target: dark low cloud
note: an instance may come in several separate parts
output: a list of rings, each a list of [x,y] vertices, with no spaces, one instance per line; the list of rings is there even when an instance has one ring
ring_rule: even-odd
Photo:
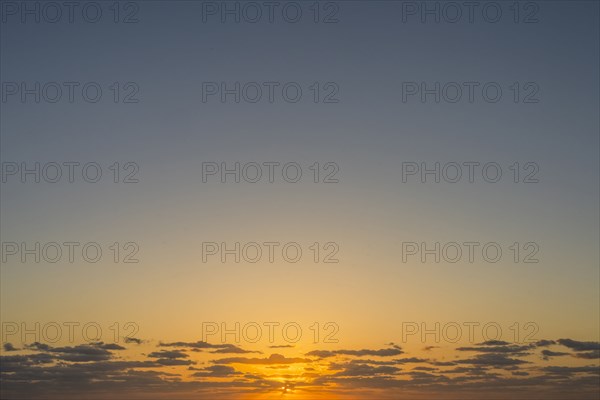
[[[416,363],[424,363],[429,361],[429,360],[421,358],[413,357],[409,357],[411,358],[396,359],[392,360],[397,364]]]
[[[591,359],[589,360],[596,359],[600,359],[600,350],[594,350],[596,351],[591,351],[574,354],[576,358],[587,359]]]
[[[17,351],[18,349],[13,346],[12,344],[7,342],[8,343],[4,343],[3,346],[4,351],[9,352],[13,351]]]
[[[392,357],[405,352],[393,343],[382,349],[316,350],[307,354],[308,358],[273,354],[269,356],[216,358],[217,350],[234,351],[239,347],[225,344],[214,345],[204,342],[184,342],[160,343],[158,349],[147,354],[145,361],[130,361],[121,359],[119,353],[124,347],[117,344],[98,342],[72,346],[55,347],[37,342],[0,357],[1,398],[28,398],[75,399],[86,397],[97,399],[109,392],[122,397],[128,394],[150,395],[154,398],[174,398],[170,394],[195,393],[198,399],[228,398],[227,393],[271,394],[280,391],[283,382],[297,381],[294,391],[308,396],[323,391],[329,397],[356,392],[374,390],[390,391],[388,398],[401,398],[403,391],[431,391],[433,399],[436,393],[479,393],[478,398],[523,398],[540,399],[543,393],[568,393],[570,397],[585,400],[597,398],[600,375],[594,342],[581,342],[570,339],[555,341],[541,341],[527,345],[496,341],[488,341],[460,348],[454,355],[462,358],[445,358]],[[568,365],[548,365],[537,357],[522,357],[535,352],[548,359],[555,357],[557,361],[568,361]],[[236,364],[263,366],[264,374],[238,371]],[[204,350],[205,363],[198,367],[192,352]],[[563,352],[543,347],[561,345],[574,351]],[[369,398],[380,398],[375,393]]]
[[[119,345],[115,343],[109,343],[98,342],[94,343],[91,343],[92,346],[100,348],[107,350],[125,350],[125,347]]]
[[[196,342],[185,342],[159,343],[159,346],[166,347],[184,347],[189,349],[202,350],[206,349],[215,350],[210,353],[221,354],[239,354],[256,353],[261,354],[261,351],[253,351],[245,350],[237,346],[230,344],[211,344],[207,342],[203,341],[198,341]]]
[[[453,366],[457,365],[457,363],[452,361],[431,361],[431,364],[435,366]]]
[[[370,356],[387,357],[399,355],[403,353],[400,347],[394,345],[393,347],[384,349],[374,350],[365,349],[359,350],[337,350],[333,351],[323,350],[315,350],[305,354],[308,356],[314,356],[322,358],[327,358],[339,355],[344,355],[360,357],[363,356]]]
[[[156,363],[165,366],[182,366],[191,365],[195,364],[195,362],[190,360],[184,360],[176,358],[160,358],[156,360]]]
[[[455,350],[460,351],[467,351],[485,353],[506,354],[523,355],[528,354],[527,351],[531,350],[531,346],[525,345],[513,345],[505,344],[501,345],[485,344],[485,345],[469,347],[459,347]]]
[[[190,357],[187,354],[180,351],[157,351],[149,354],[148,353],[148,357],[153,358],[165,358],[174,359],[182,358],[186,358]]]
[[[135,344],[139,345],[143,343],[144,341],[138,338],[132,337],[124,337],[124,342],[127,344]]]
[[[260,365],[281,364],[285,364],[304,363],[311,362],[311,359],[299,358],[286,358],[285,356],[278,354],[273,354],[267,358],[245,358],[241,357],[235,358],[227,358],[215,360],[214,359],[213,363],[218,364],[253,364]]]
[[[559,339],[557,342],[562,345],[576,351],[600,351],[600,342],[585,342],[577,341],[570,339]]]
[[[529,362],[523,360],[514,358],[510,358],[505,355],[492,353],[493,354],[480,354],[475,357],[470,359],[456,360],[456,363],[463,364],[469,364],[483,366],[487,366],[497,368],[503,368],[509,366],[524,364]]]
[[[447,374],[465,374],[479,376],[484,376],[488,374],[488,370],[485,366],[469,367],[465,367],[461,366],[449,370],[445,370],[444,373]]]
[[[49,354],[41,353],[36,354],[28,355],[20,355],[4,356],[0,357],[0,370],[2,373],[11,372],[15,372],[24,369],[39,365],[46,364],[50,364],[55,361],[55,357]]]
[[[233,367],[225,365],[214,365],[205,368],[194,373],[192,376],[197,377],[227,377],[239,375],[243,374],[237,371]]]
[[[479,346],[506,346],[512,344],[510,343],[505,341],[497,340],[490,340],[480,343],[476,344]]]
[[[529,376],[530,374],[528,372],[522,371],[513,371],[512,374],[514,376]]]
[[[112,352],[108,350],[116,349],[121,350],[125,348],[117,345],[107,345],[101,342],[83,345],[60,347],[53,347],[43,343],[35,342],[25,347],[31,350],[36,350],[54,354],[55,358],[63,361],[80,362],[105,361],[112,358]]]
[[[552,357],[569,356],[570,354],[571,353],[560,352],[556,352],[548,350],[544,349],[546,350],[542,350],[541,354],[543,359],[548,360]]]
[[[537,347],[545,347],[556,344],[556,342],[552,340],[540,340],[532,344],[536,346]]]
[[[419,367],[415,367],[411,370],[416,371],[437,371],[437,368],[430,367],[418,366]]]
[[[391,366],[375,366],[366,364],[352,363],[346,363],[344,364],[333,364],[329,367],[333,370],[342,370],[339,372],[337,372],[333,375],[338,377],[345,376],[362,376],[391,375],[395,374],[401,371],[399,368]]]
[[[571,367],[569,366],[550,366],[542,368],[542,371],[548,372],[553,374],[562,375],[570,375],[578,373],[586,373],[600,375],[600,367],[596,366]]]

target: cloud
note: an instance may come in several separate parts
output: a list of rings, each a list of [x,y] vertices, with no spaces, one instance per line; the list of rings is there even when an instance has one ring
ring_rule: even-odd
[[[444,373],[447,374],[464,374],[473,375],[477,376],[488,375],[488,372],[485,366],[479,366],[475,367],[457,367],[450,370],[445,370]]]
[[[255,351],[245,350],[239,347],[232,345],[223,345],[227,347],[223,347],[211,352],[213,354],[239,354],[256,353],[261,354],[263,353],[259,351]]]
[[[347,363],[356,364],[363,364],[382,365],[395,365],[397,362],[394,360],[382,360],[382,361],[367,359],[354,359],[350,361]]]
[[[282,380],[297,382],[295,392],[311,398],[346,398],[345,394],[366,398],[394,399],[412,391],[428,393],[432,399],[442,392],[469,400],[462,393],[471,393],[471,398],[511,398],[548,399],[556,393],[555,400],[567,392],[573,398],[589,400],[597,398],[600,371],[593,342],[580,342],[570,339],[561,339],[562,343],[551,341],[541,341],[527,345],[496,341],[488,341],[465,347],[454,348],[455,354],[464,356],[450,361],[443,358],[391,357],[405,352],[394,344],[382,349],[315,350],[304,356],[294,357],[275,353],[269,356],[216,358],[215,350],[236,351],[237,346],[199,342],[160,343],[158,348],[148,354],[137,353],[142,361],[122,360],[115,355],[125,347],[115,344],[99,342],[72,346],[55,347],[36,342],[15,353],[0,356],[1,398],[22,398],[77,399],[84,393],[91,399],[105,398],[106,393],[113,393],[122,398],[135,394],[149,398],[182,398],[191,393],[198,399],[212,399],[217,397],[229,400],[240,394],[273,395],[281,390]],[[541,357],[555,357],[570,364],[548,366],[537,357],[525,359],[520,356],[538,348],[558,344],[568,347],[575,352],[561,352],[540,348]],[[206,365],[196,369],[190,351],[208,349],[203,355]],[[265,373],[237,371],[235,364],[262,366]],[[580,366],[584,360],[592,360],[593,365]],[[467,350],[475,353],[465,357]],[[130,351],[126,357],[135,357]]]
[[[488,366],[492,367],[501,368],[508,366],[517,365],[528,363],[528,361],[518,359],[510,358],[502,354],[482,354],[470,359],[458,360],[457,359],[456,363],[463,364],[469,364],[483,366]]]
[[[479,346],[506,346],[512,344],[510,343],[505,341],[495,340],[490,340],[488,341],[487,341],[477,344]]]
[[[552,340],[540,340],[538,341],[533,343],[534,346],[539,347],[545,347],[556,344],[556,342]]]
[[[452,361],[432,361],[431,364],[437,366],[453,366],[457,365],[457,363]]]
[[[422,366],[418,366],[413,368],[413,371],[437,371],[437,368],[427,367]]]
[[[334,374],[334,376],[365,376],[388,375],[392,375],[397,373],[401,371],[399,368],[391,366],[374,366],[366,364],[352,363],[347,363],[343,364],[333,364],[331,367],[332,370],[342,370]]]
[[[115,343],[110,343],[106,344],[102,342],[98,342],[94,343],[91,343],[91,345],[96,347],[108,350],[125,350],[125,347],[119,345]]]
[[[172,359],[182,358],[186,358],[190,357],[186,354],[180,351],[157,351],[149,354],[148,353],[148,357],[153,358],[167,358]]]
[[[206,349],[215,349],[210,353],[225,354],[236,354],[257,353],[261,354],[261,351],[251,351],[245,350],[237,346],[230,344],[211,344],[207,342],[203,341],[198,341],[196,342],[185,342],[159,343],[159,346],[166,347],[185,347],[191,349],[201,350]]]
[[[458,351],[468,351],[486,353],[510,354],[521,355],[529,354],[525,351],[530,350],[532,347],[528,345],[510,345],[509,343],[497,341],[488,341],[490,342],[485,342],[478,346],[472,347],[459,347],[455,349]],[[507,344],[496,345],[491,343],[505,343]]]
[[[156,360],[156,364],[157,363],[164,366],[178,366],[191,365],[195,364],[195,362],[190,360],[186,360],[171,358],[160,358]]]
[[[150,358],[157,358],[156,363],[165,366],[175,366],[192,365],[196,362],[189,360],[183,360],[189,356],[181,351],[172,350],[174,351],[162,350],[164,351],[156,351],[146,355]]]
[[[105,361],[112,358],[112,353],[107,348],[112,349],[114,345],[106,345],[101,342],[70,347],[52,347],[48,345],[37,342],[35,342],[30,345],[25,346],[29,349],[39,350],[54,354],[56,358],[65,361],[80,362]],[[116,345],[119,350],[124,349],[120,346]]]
[[[24,346],[27,348],[44,351],[48,351],[52,348],[49,345],[38,342],[33,342],[32,344],[26,345]]]
[[[92,398],[95,392],[97,398],[100,393],[112,392],[116,394],[126,391],[141,391],[153,386],[153,391],[162,386],[168,387],[170,383],[161,377],[171,376],[165,372],[151,371],[138,371],[131,368],[153,368],[161,366],[153,362],[127,361],[115,361],[79,362],[71,363],[61,361],[53,365],[56,356],[44,353],[30,355],[22,356],[0,357],[2,398],[40,398],[59,399]]]
[[[21,368],[26,368],[38,365],[45,364],[52,364],[55,360],[54,356],[47,354],[42,353],[38,354],[26,355],[4,356],[0,357],[0,371],[3,373],[10,372],[14,372]]]
[[[385,349],[375,350],[361,349],[363,350],[338,350],[334,351],[320,350],[315,350],[305,354],[308,356],[314,356],[322,358],[327,358],[339,355],[345,355],[361,357],[362,356],[371,356],[388,357],[403,354],[403,352],[400,347],[394,345],[394,347]]]
[[[12,344],[7,342],[8,343],[4,343],[3,346],[4,351],[9,352],[13,351],[17,351],[18,349],[13,346]]]
[[[600,368],[596,366],[573,367],[561,366],[550,366],[542,368],[543,371],[548,372],[553,374],[564,375],[570,375],[578,373],[583,373],[600,374]]]
[[[600,350],[595,350],[597,351],[592,351],[579,353],[575,354],[576,359],[577,358],[586,359],[600,359]]]
[[[399,359],[392,360],[397,364],[414,363],[422,363],[427,362],[430,360],[420,358],[412,357],[409,358]]]
[[[132,344],[131,343],[139,345],[143,343],[144,341],[138,338],[130,337],[124,337],[124,342],[128,344]]]
[[[237,375],[241,375],[243,373],[236,371],[234,367],[223,365],[214,365],[203,369],[193,374],[192,376],[197,377],[228,377]]]
[[[236,364],[234,363],[243,364],[270,365],[273,364],[284,364],[305,363],[312,362],[312,360],[303,358],[287,358],[280,354],[271,354],[271,356],[267,358],[245,358],[241,357],[235,358],[229,358],[214,360],[213,363],[218,364]]]
[[[585,342],[577,341],[570,339],[560,339],[556,342],[566,347],[570,348],[576,351],[600,351],[600,342]]]
[[[551,356],[552,357],[566,356],[570,355],[570,353],[558,352],[556,352],[548,350],[544,350],[543,349],[542,354],[544,360],[549,360]]]

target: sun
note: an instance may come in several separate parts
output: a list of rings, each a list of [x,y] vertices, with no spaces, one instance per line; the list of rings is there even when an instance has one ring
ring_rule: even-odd
[[[294,385],[290,383],[286,383],[285,385],[281,387],[281,391],[283,395],[284,394],[292,393],[293,386]]]

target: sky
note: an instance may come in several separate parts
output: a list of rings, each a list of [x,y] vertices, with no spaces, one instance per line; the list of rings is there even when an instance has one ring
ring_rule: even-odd
[[[290,1],[270,2],[159,0],[56,3],[1,1],[0,6],[0,297],[2,398],[87,398],[282,399],[574,398],[596,399],[600,391],[600,185],[599,5],[597,1],[476,2],[408,1]]]

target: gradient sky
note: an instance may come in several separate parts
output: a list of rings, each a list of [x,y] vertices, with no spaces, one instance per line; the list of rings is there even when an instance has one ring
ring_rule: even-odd
[[[419,363],[396,362],[404,356],[430,359],[425,368],[442,368],[434,363],[508,353],[530,362],[523,367],[531,376],[514,374],[504,363],[458,363],[489,373],[488,385],[477,385],[465,378],[448,383],[450,396],[467,397],[468,390],[497,394],[500,383],[491,368],[516,378],[556,374],[518,389],[546,388],[557,396],[580,387],[582,398],[596,398],[599,390],[597,353],[600,338],[599,130],[599,3],[595,1],[537,1],[539,22],[514,24],[508,8],[512,2],[500,1],[506,15],[497,23],[487,23],[476,12],[474,23],[420,22],[418,15],[402,20],[403,1],[336,1],[338,22],[328,24],[312,22],[311,1],[298,2],[306,15],[292,25],[276,13],[275,23],[223,23],[216,16],[202,22],[202,1],[137,1],[139,23],[113,23],[108,2],[101,2],[106,16],[93,25],[77,17],[75,23],[20,23],[18,17],[8,15],[0,30],[0,80],[3,82],[98,82],[105,90],[100,102],[21,103],[15,96],[0,104],[1,162],[96,162],[103,166],[103,180],[96,182],[22,183],[13,176],[0,186],[1,242],[99,242],[105,251],[111,243],[137,242],[139,264],[112,263],[109,254],[100,263],[22,263],[15,255],[1,265],[1,322],[95,321],[103,327],[105,343],[112,342],[109,326],[134,321],[141,343],[118,343],[128,349],[101,349],[111,354],[85,362],[93,370],[93,362],[153,359],[152,351],[180,350],[198,364],[148,366],[152,370],[179,374],[190,385],[173,383],[170,375],[153,375],[161,391],[184,394],[210,389],[210,381],[223,382],[223,398],[280,396],[279,382],[303,382],[307,389],[295,398],[327,398],[379,389],[378,396],[422,398],[455,375],[443,369],[426,371],[437,378],[417,376]],[[202,339],[202,322],[296,322],[303,328],[302,340],[294,348],[270,349],[268,343],[228,343],[263,354],[237,354],[235,349],[222,357],[268,358],[273,352],[304,360],[293,373],[269,376],[260,363],[220,363],[207,349],[195,354],[190,345]],[[297,162],[303,167],[304,180],[293,185],[280,179],[273,183],[221,183],[217,178],[202,181],[203,162]],[[202,82],[298,82],[305,90],[300,103],[202,101]],[[420,263],[418,256],[402,262],[402,242],[496,242],[507,252],[500,262]],[[301,262],[221,263],[217,255],[202,263],[202,242],[268,242],[301,243],[305,255]],[[504,168],[501,182],[422,183],[416,177],[402,182],[402,165],[406,162],[496,162]],[[498,82],[505,92],[498,103],[485,102],[477,94],[474,103],[402,101],[403,82]],[[481,336],[471,343],[464,337],[457,343],[422,341],[417,335],[403,341],[403,323],[498,322],[506,343],[487,343]],[[48,354],[54,362],[80,364],[14,335],[2,356]],[[338,244],[339,264],[313,263],[308,248],[313,242]],[[115,82],[139,85],[138,104],[113,103],[108,87]],[[537,163],[539,183],[514,183],[508,167],[518,161]],[[516,349],[509,326],[531,322],[540,328],[533,338],[538,344]],[[338,103],[313,103],[308,87],[315,82],[339,85]],[[508,248],[513,243],[536,242],[538,263],[513,263]],[[139,183],[113,183],[108,165],[135,161]],[[309,166],[332,162],[339,166],[338,183],[313,183]],[[330,322],[339,325],[338,343],[313,343],[310,326]],[[512,102],[510,84],[535,82],[539,103]],[[31,395],[9,367],[2,368],[7,394],[15,398]],[[351,362],[373,368],[384,365],[398,370],[360,370],[353,380],[326,377],[349,368]],[[389,356],[339,353],[326,358],[312,351],[403,349]],[[406,389],[389,383],[410,370],[413,379],[425,379]],[[65,385],[60,375],[48,385],[61,384],[75,396],[90,385]],[[543,368],[590,368],[589,371],[549,372]],[[38,367],[20,359],[19,374]],[[115,387],[115,393],[140,390],[136,385]],[[83,343],[45,343],[51,346],[81,346]],[[186,367],[202,369],[193,379]],[[226,365],[237,369],[208,369],[212,365]],[[159,344],[183,342],[167,350]],[[553,358],[543,350],[567,354]]]

